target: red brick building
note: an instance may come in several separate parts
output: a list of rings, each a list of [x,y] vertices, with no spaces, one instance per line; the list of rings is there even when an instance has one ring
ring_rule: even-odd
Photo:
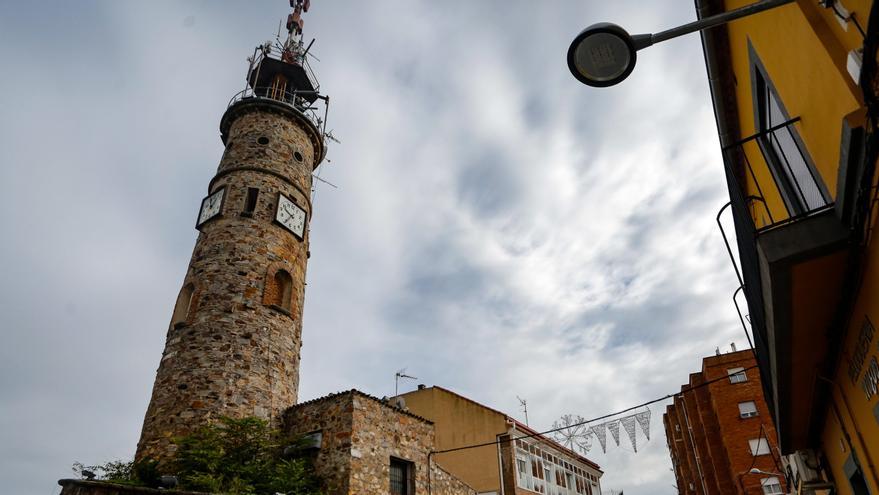
[[[683,495],[742,495],[779,495],[785,493],[786,487],[777,446],[776,431],[764,398],[758,368],[752,350],[746,350],[704,358],[700,372],[690,374],[689,383],[681,387],[682,391],[667,408],[663,420],[679,493]]]

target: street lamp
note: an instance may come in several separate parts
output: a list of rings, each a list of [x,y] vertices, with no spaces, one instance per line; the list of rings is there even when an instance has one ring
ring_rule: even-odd
[[[774,472],[770,472],[766,471],[756,468],[752,468],[749,472],[751,474],[759,474],[771,476],[784,476],[783,474]]]
[[[654,34],[631,35],[620,26],[610,23],[600,23],[591,25],[578,34],[571,43],[567,55],[568,66],[574,77],[584,84],[595,87],[605,87],[614,85],[624,80],[633,71],[637,57],[637,51],[663,41],[694,32],[699,31],[793,2],[795,0],[762,0],[753,4],[692,22],[684,25]]]

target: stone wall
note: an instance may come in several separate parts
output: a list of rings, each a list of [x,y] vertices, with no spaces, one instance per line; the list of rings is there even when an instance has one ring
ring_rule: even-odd
[[[242,101],[227,109],[221,127],[226,148],[208,192],[225,189],[221,214],[202,225],[182,286],[193,288],[192,298],[181,297],[170,326],[135,458],[167,459],[174,453],[173,437],[183,435],[218,416],[242,417],[253,416],[276,421],[282,411],[297,401],[306,262],[308,257],[308,234],[302,241],[273,221],[279,194],[287,195],[310,215],[311,172],[324,153],[314,129],[293,110],[273,101]],[[266,283],[278,269],[288,272],[293,282],[284,305],[267,304]],[[244,212],[248,188],[259,188],[254,212]]]
[[[318,475],[323,479],[329,494],[349,494],[349,480],[350,476],[353,396],[349,391],[300,404],[290,408],[284,414],[284,431],[293,436],[300,436],[315,432],[321,432],[321,443],[316,455],[314,465]]]
[[[390,464],[392,457],[410,463],[415,493],[428,494],[428,454],[434,446],[434,430],[431,422],[385,403],[374,397],[352,390],[297,405],[288,409],[284,417],[285,431],[296,436],[321,431],[321,447],[315,458],[315,468],[326,483],[329,495],[368,494],[387,493],[390,482]],[[430,473],[430,495],[473,495],[474,490],[437,466]]]
[[[477,491],[464,482],[448,472],[436,463],[432,461],[431,465],[430,482],[430,495],[476,495]]]
[[[68,479],[63,479],[58,482],[62,487],[60,495],[209,495],[199,492],[194,492],[174,490],[160,490],[143,487],[130,486],[98,481],[92,481]]]

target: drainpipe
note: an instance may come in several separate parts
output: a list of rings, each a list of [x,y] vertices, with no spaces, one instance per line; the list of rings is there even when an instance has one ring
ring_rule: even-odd
[[[730,117],[724,105],[719,101],[719,97],[724,93],[721,84],[719,61],[714,57],[714,42],[709,35],[713,30],[709,29],[700,32],[710,91],[712,98],[712,104],[719,135],[721,149],[734,141],[737,133],[728,124]],[[695,6],[697,13],[697,18],[701,19],[711,15],[709,3],[710,0],[695,0]]]
[[[694,439],[692,428],[689,421],[686,403],[682,393],[680,395],[683,407],[684,417],[686,423],[686,427],[690,438],[691,444],[693,447],[693,452],[698,473],[703,491],[703,495],[708,495],[708,492],[703,473],[697,446]]]
[[[497,452],[499,473],[500,491],[500,495],[505,495],[504,486],[503,468],[501,448],[500,435],[496,435],[497,445],[496,443]]]

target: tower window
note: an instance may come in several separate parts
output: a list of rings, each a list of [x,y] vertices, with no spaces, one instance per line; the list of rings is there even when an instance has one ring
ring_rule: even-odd
[[[261,145],[266,145],[269,143],[269,139],[266,137],[264,136],[262,136],[258,138],[257,142]]]
[[[291,305],[293,282],[292,276],[286,270],[280,269],[267,279],[267,284],[265,288],[265,296],[264,300],[266,304],[289,314],[291,310]]]
[[[242,216],[252,216],[256,208],[259,192],[259,188],[248,188],[244,208],[242,212]]]
[[[303,156],[299,151],[295,151],[293,155],[294,159],[298,162],[302,162],[303,160]]]
[[[194,287],[192,283],[188,283],[181,289],[176,302],[172,318],[172,325],[176,328],[182,326],[184,326],[188,318],[194,293]]]

